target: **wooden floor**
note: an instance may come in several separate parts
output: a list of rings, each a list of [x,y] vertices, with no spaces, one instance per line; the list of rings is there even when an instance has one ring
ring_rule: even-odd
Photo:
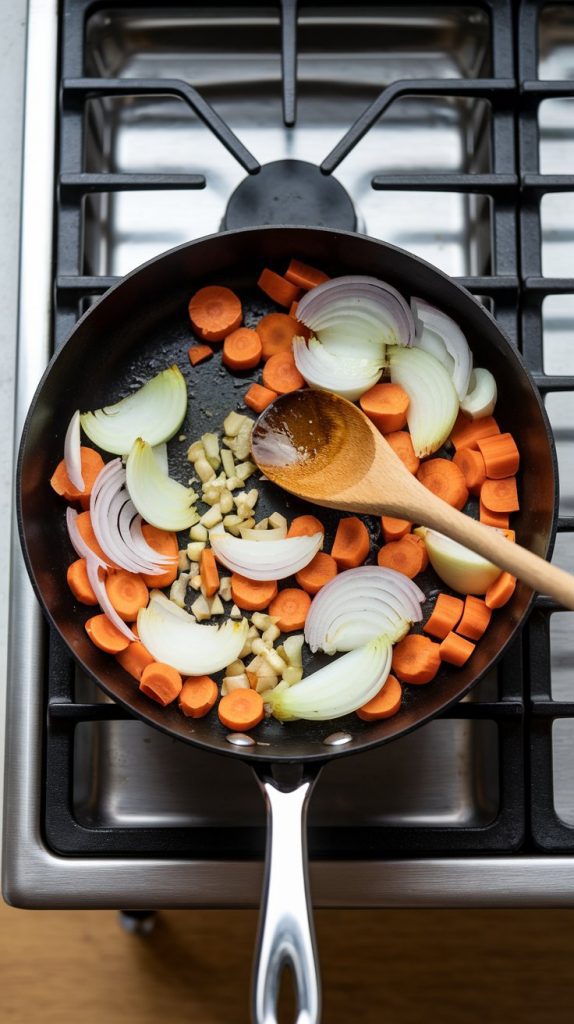
[[[565,1024],[574,1020],[574,913],[567,911],[324,911],[317,914],[324,992],[323,1024],[493,1024]],[[168,912],[161,914],[154,934],[144,939],[123,933],[112,912],[30,912],[0,906],[0,1021],[4,1024],[60,1024],[64,1020],[98,1024],[248,1024],[250,962],[256,927],[256,913],[239,911]],[[291,1024],[292,1017],[288,992],[280,1016],[280,1024]]]

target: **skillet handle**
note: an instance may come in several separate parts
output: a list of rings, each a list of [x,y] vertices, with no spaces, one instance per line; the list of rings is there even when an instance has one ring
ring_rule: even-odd
[[[276,780],[269,776],[261,777],[255,772],[266,803],[268,827],[266,855],[258,938],[254,965],[252,989],[252,1024],[277,1024],[277,1003],[282,972],[287,965],[291,966],[297,997],[297,1010],[296,1024],[319,1024],[321,1011],[319,974],[312,913],[309,896],[306,827],[308,802],[318,774],[301,778],[287,789],[279,787]]]

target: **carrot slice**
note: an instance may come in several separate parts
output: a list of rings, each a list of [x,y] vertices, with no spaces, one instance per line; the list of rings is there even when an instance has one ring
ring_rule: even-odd
[[[149,593],[148,588],[141,575],[128,572],[124,570],[117,570],[108,574],[106,581],[106,589],[109,600],[120,617],[125,621],[134,621],[137,617],[139,609],[146,607],[149,601]]]
[[[236,689],[229,693],[220,700],[218,707],[218,715],[223,725],[234,731],[246,731],[256,726],[264,717],[264,704],[261,696],[255,689]]]
[[[178,567],[178,545],[177,534],[160,529],[148,524],[142,524],[142,530],[143,536],[149,545],[160,554],[171,556],[174,564],[168,564],[164,572],[158,575],[148,574],[142,574],[142,578],[148,587],[161,588],[171,585],[177,577]]]
[[[261,358],[262,352],[262,345],[258,334],[255,330],[243,327],[234,331],[225,338],[223,347],[222,362],[233,371],[239,371],[251,369],[257,366]]]
[[[295,517],[290,525],[286,537],[308,536],[312,536],[318,533],[324,533],[324,526],[315,516],[308,514]]]
[[[253,383],[244,396],[243,400],[245,405],[254,411],[259,414],[273,401],[278,397],[276,392],[269,389],[257,383]]]
[[[188,309],[190,319],[195,331],[203,340],[213,342],[221,341],[229,334],[240,326],[243,315],[241,303],[239,299],[231,289],[222,286],[212,285],[200,289],[190,299]]]
[[[510,432],[490,437],[483,438],[477,441],[479,449],[484,458],[487,477],[493,479],[501,479],[514,476],[518,472],[520,458],[518,449]]]
[[[509,573],[504,571],[491,585],[487,590],[485,596],[485,604],[490,609],[497,609],[505,605],[513,595],[517,582],[516,578]]]
[[[485,601],[472,595],[467,595],[465,599],[464,609],[462,617],[457,627],[457,633],[472,640],[478,640],[481,638],[489,624],[492,612],[490,608],[486,605]]]
[[[408,520],[387,516],[381,516],[381,525],[385,542],[388,543],[402,539],[405,535],[411,532],[412,528],[412,523]]]
[[[419,468],[420,461],[414,450],[410,434],[404,431],[397,431],[385,434],[385,439],[410,472],[416,474]]]
[[[216,683],[208,675],[185,678],[179,697],[178,706],[180,710],[186,717],[195,718],[200,718],[205,716],[215,704],[219,691]]]
[[[188,349],[188,355],[191,365],[194,366],[208,359],[213,356],[213,349],[206,345],[194,345]]]
[[[393,675],[389,675],[385,683],[379,693],[367,703],[357,710],[358,717],[365,721],[372,721],[380,719],[390,718],[397,713],[400,709],[402,701],[402,689],[401,685]]]
[[[289,309],[288,315],[293,318],[296,319],[297,310],[298,306],[298,301],[293,301]]]
[[[365,414],[383,434],[399,431],[406,423],[406,416],[409,404],[409,398],[406,392],[398,385],[390,383],[384,383],[375,385],[360,397],[359,402],[361,408]]]
[[[279,305],[290,307],[295,300],[298,300],[301,294],[301,289],[283,277],[266,267],[261,273],[257,282],[259,287],[265,294]]]
[[[159,662],[153,662],[143,669],[139,687],[140,691],[161,705],[166,706],[175,700],[182,688],[182,678],[179,672],[170,665]]]
[[[314,595],[328,582],[337,575],[337,564],[334,558],[330,555],[324,552],[318,552],[309,564],[297,572],[295,577],[300,587],[309,594]]]
[[[404,541],[413,545],[419,550],[422,558],[422,566],[421,571],[424,571],[427,567],[429,563],[429,557],[425,542],[420,536],[410,533],[403,538]]]
[[[453,632],[449,632],[440,645],[440,656],[441,660],[456,666],[460,667],[465,664],[475,650],[475,644]]]
[[[422,685],[432,681],[440,667],[440,645],[419,634],[409,634],[393,648],[392,669],[399,680],[409,684]]]
[[[311,598],[305,590],[296,588],[285,588],[279,592],[269,605],[268,614],[278,620],[276,624],[282,632],[291,632],[303,629],[308,612],[311,605]]]
[[[213,552],[211,548],[204,548],[200,554],[200,574],[203,588],[207,597],[213,597],[217,592],[220,585],[219,575],[216,560]]]
[[[98,542],[93,529],[90,512],[86,510],[77,515],[76,524],[82,538],[87,545],[96,555],[113,568],[120,568],[113,563],[103,551]]]
[[[457,509],[461,510],[467,502],[469,494],[461,469],[452,462],[441,458],[433,458],[422,463],[417,474],[417,479],[433,493]]]
[[[261,341],[263,359],[266,360],[278,352],[290,352],[292,348],[292,341],[295,336],[301,336],[308,337],[310,332],[292,316],[284,313],[273,312],[263,317],[258,323],[256,329]]]
[[[356,517],[345,517],[339,521],[331,554],[335,560],[339,570],[353,568],[362,564],[368,556],[370,548],[370,539],[368,531],[364,523]]]
[[[456,450],[463,448],[477,449],[478,441],[485,438],[500,434],[500,429],[495,419],[491,415],[477,420],[469,420],[460,412],[451,435],[451,440]]]
[[[519,510],[519,502],[516,481],[516,477],[510,477],[496,480],[487,479],[483,484],[480,492],[480,496],[483,504],[489,511],[497,513],[510,513]]]
[[[79,491],[69,480],[65,465],[65,460],[61,460],[50,479],[50,483],[55,492],[69,502],[79,502],[84,509],[89,508],[89,501],[93,485],[97,477],[104,466],[104,461],[97,451],[89,447],[81,446],[81,466],[84,483],[84,491]]]
[[[423,627],[424,632],[442,640],[455,628],[463,613],[464,606],[463,601],[459,598],[442,593],[440,593],[435,604],[432,614],[426,623]]]
[[[296,259],[291,259],[287,270],[285,274],[286,279],[306,291],[307,291],[331,279],[325,273]]]
[[[85,558],[79,558],[68,566],[67,573],[67,582],[73,595],[78,602],[89,606],[93,606],[99,603],[88,578],[86,562]]]
[[[486,508],[481,498],[479,501],[479,520],[486,525],[492,526],[504,530],[508,529],[509,523],[509,513],[495,513]]]
[[[277,594],[277,581],[258,581],[248,579],[236,573],[232,573],[231,580],[231,590],[233,602],[242,610],[261,611],[265,609]]]
[[[410,535],[406,535],[401,540],[385,544],[377,553],[377,562],[379,566],[393,569],[412,579],[423,570],[424,556],[421,545],[409,543]]]
[[[128,647],[116,655],[116,659],[121,666],[127,673],[131,675],[139,682],[143,673],[144,669],[155,660],[140,641],[129,643]]]
[[[305,386],[305,381],[296,366],[292,352],[279,352],[271,356],[264,365],[262,373],[262,378],[264,386],[280,395],[289,393]]]
[[[113,623],[103,613],[89,618],[85,624],[86,631],[91,641],[100,649],[110,654],[116,654],[127,648],[131,641],[121,633]]]
[[[480,493],[480,489],[486,478],[486,471],[484,461],[480,451],[467,448],[462,448],[455,452],[452,462],[462,471],[468,491],[476,496]]]

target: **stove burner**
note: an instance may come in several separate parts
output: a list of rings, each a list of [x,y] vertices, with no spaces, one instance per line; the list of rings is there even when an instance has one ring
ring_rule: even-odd
[[[351,199],[341,184],[330,175],[323,174],[318,167],[305,161],[285,159],[268,163],[256,174],[247,176],[231,195],[224,218],[223,228],[231,229],[270,224],[287,225],[323,226],[353,231],[357,228],[357,220]]]

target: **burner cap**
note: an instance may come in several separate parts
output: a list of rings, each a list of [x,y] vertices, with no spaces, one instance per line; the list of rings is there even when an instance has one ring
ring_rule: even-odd
[[[324,175],[317,166],[303,161],[286,159],[265,164],[257,174],[247,176],[239,185],[230,197],[223,223],[223,228],[230,229],[272,224],[320,226],[356,231],[357,219],[350,197],[341,184],[330,175]]]

